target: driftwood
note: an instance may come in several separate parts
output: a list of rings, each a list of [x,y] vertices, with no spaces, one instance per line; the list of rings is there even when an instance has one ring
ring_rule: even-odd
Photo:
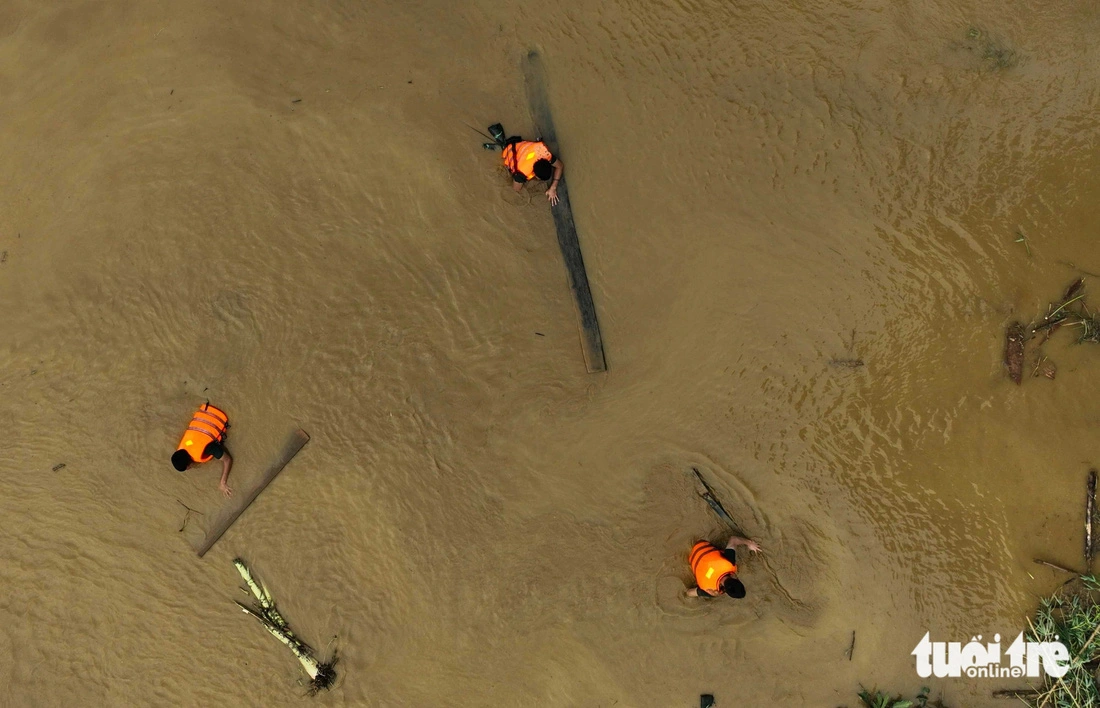
[[[1061,301],[1063,305],[1075,298],[1084,286],[1084,278],[1079,278],[1068,286]]]
[[[313,649],[296,636],[278,610],[265,585],[255,577],[242,559],[238,558],[232,561],[256,600],[256,604],[251,606],[235,601],[242,610],[259,621],[267,631],[278,639],[292,651],[310,677],[309,694],[314,695],[319,692],[331,688],[335,683],[337,676],[334,668],[338,660],[334,657],[328,662],[319,662]]]
[[[705,491],[698,495],[705,500],[719,518],[726,522],[730,529],[736,533],[738,532],[738,527],[731,517],[718,500],[712,489],[703,478],[700,471],[695,467],[691,467],[694,474],[703,487]]]
[[[1090,573],[1092,569],[1094,553],[1093,532],[1093,524],[1097,475],[1096,469],[1090,469],[1088,479],[1088,487],[1085,511],[1085,546],[1084,550],[1085,568],[1085,573]]]
[[[849,661],[851,661],[853,657],[854,653],[854,648],[855,644],[856,634],[855,630],[853,630],[849,647],[846,653]]]
[[[1025,334],[1023,325],[1015,320],[1006,330],[1004,357],[1004,364],[1010,377],[1018,386],[1022,381],[1024,357]]]
[[[1063,572],[1069,573],[1075,575],[1080,575],[1078,572],[1057,564],[1052,563],[1041,559],[1033,559],[1034,563],[1045,566]]]

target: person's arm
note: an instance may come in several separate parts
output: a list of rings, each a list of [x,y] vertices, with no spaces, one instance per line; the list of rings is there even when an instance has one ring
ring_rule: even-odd
[[[554,161],[554,171],[550,186],[547,191],[548,198],[552,206],[558,204],[557,185],[560,181],[564,170],[564,166],[560,159]]]
[[[524,182],[520,182],[513,180],[513,188],[514,192],[518,193],[522,191],[524,187],[525,183]]]
[[[697,587],[692,587],[685,592],[688,597],[698,597],[699,595]]]
[[[230,497],[232,494],[232,489],[227,485],[227,481],[232,465],[232,458],[229,452],[225,450],[221,459],[223,466],[223,472],[219,484],[219,489],[226,497]]]
[[[756,552],[761,552],[760,546],[755,542],[751,540],[733,535],[729,540],[726,546],[727,549],[733,549],[739,546],[745,546],[749,551]]]

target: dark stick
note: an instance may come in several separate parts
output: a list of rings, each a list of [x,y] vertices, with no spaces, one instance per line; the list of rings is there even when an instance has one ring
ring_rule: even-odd
[[[181,504],[185,508],[186,512],[178,532],[183,532],[189,520],[192,513],[203,515],[203,513],[191,508],[176,498],[177,503]]]
[[[1044,560],[1038,559],[1032,559],[1035,563],[1049,567],[1056,570],[1068,573],[1075,575],[1079,575],[1078,572],[1053,563]]]
[[[721,519],[727,523],[731,530],[736,532],[738,528],[732,518],[717,499],[712,489],[703,478],[700,472],[697,468],[691,467],[696,477],[705,489],[704,493],[699,494],[708,504],[716,514]]]
[[[851,661],[853,657],[854,651],[855,642],[856,634],[855,630],[853,630],[850,645],[847,654],[848,660]]]
[[[1093,564],[1094,551],[1093,534],[1093,524],[1097,475],[1096,469],[1090,469],[1088,480],[1088,491],[1086,500],[1085,523],[1085,547],[1084,551],[1085,565],[1085,573],[1091,572]]]
[[[1022,699],[1033,698],[1041,694],[1041,691],[1034,689],[1022,689],[1020,690],[1008,689],[1006,690],[997,690],[992,692],[992,697],[997,698],[1007,698]]]

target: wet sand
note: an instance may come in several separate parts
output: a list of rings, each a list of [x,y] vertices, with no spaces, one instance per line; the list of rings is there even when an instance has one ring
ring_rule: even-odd
[[[1010,384],[1000,366],[1004,325],[1038,315],[1082,269],[1099,274],[1096,14],[1088,4],[908,3],[408,3],[74,2],[51,6],[15,0],[0,7],[0,253],[4,320],[0,460],[0,703],[7,705],[299,705],[298,669],[290,653],[238,610],[234,555],[248,558],[306,642],[339,651],[342,680],[317,705],[414,706],[693,706],[705,691],[727,706],[855,706],[858,684],[911,692],[921,685],[909,653],[926,631],[953,642],[995,631],[1014,636],[1037,600],[1063,580],[1030,558],[1079,565],[1085,472],[1093,463],[1100,351],[1059,332],[1044,349],[1060,366],[1057,379]],[[585,374],[567,282],[543,195],[513,196],[476,129],[500,120],[510,132],[530,132],[519,61],[533,45],[544,55],[570,193],[607,352],[608,374]],[[202,561],[178,531],[185,503],[210,515],[220,502],[214,465],[178,475],[167,462],[188,415],[206,397],[230,413],[235,486],[260,473],[296,425],[313,440]],[[690,541],[721,529],[691,485],[690,465],[704,469],[734,515],[768,555],[744,562],[745,601],[705,603],[684,598]],[[926,681],[953,706],[983,707],[998,680]],[[829,366],[834,357],[861,357],[860,369]]]

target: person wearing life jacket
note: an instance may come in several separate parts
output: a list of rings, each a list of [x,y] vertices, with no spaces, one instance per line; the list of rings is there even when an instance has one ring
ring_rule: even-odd
[[[552,206],[558,204],[557,186],[563,174],[564,164],[540,141],[526,141],[519,137],[511,137],[506,140],[502,149],[503,162],[512,175],[514,191],[519,192],[528,181],[536,178],[543,181],[551,180],[546,194]]]
[[[232,465],[232,458],[223,445],[229,425],[228,418],[225,413],[207,402],[199,407],[184,432],[176,451],[172,454],[171,461],[176,470],[183,472],[194,464],[201,464],[218,458],[222,461],[223,469],[218,489],[227,497],[231,496],[233,490],[226,484]]]
[[[695,543],[689,556],[689,563],[697,585],[686,592],[690,597],[713,597],[724,595],[737,599],[745,597],[746,591],[744,586],[737,576],[738,569],[735,548],[742,545],[754,553],[762,551],[758,544],[746,538],[732,536],[724,548],[720,548],[706,541],[699,541]]]

